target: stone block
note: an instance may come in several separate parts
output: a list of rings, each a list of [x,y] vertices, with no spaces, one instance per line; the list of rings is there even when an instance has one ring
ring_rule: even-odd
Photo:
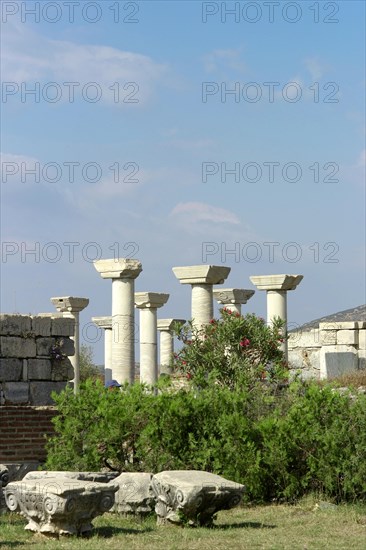
[[[4,382],[2,385],[3,398],[6,405],[12,405],[25,404],[29,402],[29,382]]]
[[[173,523],[178,524],[182,523],[182,516],[193,525],[207,526],[212,525],[215,514],[220,510],[233,508],[239,504],[245,489],[243,485],[227,480],[221,476],[202,471],[188,470],[186,471],[165,471],[154,475],[151,484],[157,503],[155,507],[155,511],[158,517],[158,524]]]
[[[364,350],[366,350],[366,329],[360,329],[359,331],[358,338],[359,336],[359,341],[358,346],[359,344],[359,349]]]
[[[50,379],[53,381],[68,381],[74,379],[74,370],[73,366],[68,358],[65,358],[60,361],[58,360],[53,360],[51,364],[51,375]]]
[[[75,319],[68,317],[52,317],[51,334],[53,336],[64,337],[73,336],[75,328]]]
[[[318,377],[319,372],[320,368],[320,348],[297,348],[293,350],[289,350],[288,354],[288,358],[291,372],[301,370],[301,377],[311,378],[312,376]]]
[[[29,380],[44,380],[48,381],[51,380],[51,359],[43,359],[38,358],[34,359],[28,359],[28,368],[27,375]]]
[[[21,336],[31,332],[31,320],[30,316],[22,315],[0,314],[0,334],[6,336]]]
[[[0,381],[20,381],[22,376],[23,361],[21,359],[11,358],[0,358]]]
[[[319,329],[320,331],[331,330],[338,330],[342,327],[339,326],[340,324],[336,322],[323,322],[319,323]]]
[[[56,338],[48,337],[40,337],[36,338],[36,348],[37,356],[45,356],[50,357],[51,351],[56,342]]]
[[[1,356],[4,357],[27,358],[36,356],[36,346],[34,338],[25,338],[10,336],[2,336],[0,339]]]
[[[340,345],[335,346],[326,346],[320,349],[320,378],[325,379],[329,379],[354,371],[358,370],[358,356],[357,351],[354,346]]]
[[[152,473],[126,473],[121,474],[113,480],[113,484],[118,484],[119,488],[116,494],[115,503],[112,509],[112,511],[123,514],[131,514],[139,516],[147,515],[153,512],[156,501],[151,486]]]
[[[346,345],[358,345],[358,330],[349,330],[343,329],[337,331],[337,344]]]
[[[334,345],[337,343],[337,330],[333,329],[333,330],[328,329],[326,330],[320,330],[319,335],[320,344],[323,346]]]
[[[318,329],[313,329],[309,331],[301,331],[301,330],[294,332],[289,332],[288,348],[293,349],[299,347],[303,348],[304,347],[308,348],[309,347],[321,347],[320,340],[320,335]]]
[[[63,354],[67,356],[73,356],[75,353],[75,346],[74,341],[69,338],[65,337],[60,340],[60,349]]]
[[[32,316],[31,323],[32,321],[32,332],[33,332],[35,336],[40,336],[47,337],[51,335],[51,319],[50,317],[42,316]]]
[[[32,480],[24,480],[9,483],[4,490],[6,504],[11,512],[20,512],[28,521],[25,529],[40,533],[59,535],[80,535],[90,532],[92,528],[91,519],[108,511],[113,505],[118,487],[110,483],[92,483],[88,481],[72,480],[66,477]]]
[[[30,401],[31,405],[40,406],[50,406],[55,404],[51,396],[52,392],[60,393],[66,386],[67,382],[38,381],[34,381],[29,383],[29,393]]]
[[[358,369],[363,370],[365,370],[366,368],[366,350],[359,350],[358,353]]]

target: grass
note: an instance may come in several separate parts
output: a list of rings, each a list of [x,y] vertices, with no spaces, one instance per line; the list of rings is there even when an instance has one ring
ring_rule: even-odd
[[[354,504],[331,506],[324,505],[312,495],[303,499],[296,505],[244,506],[219,513],[213,529],[169,526],[156,526],[155,516],[142,520],[126,519],[114,514],[106,514],[93,520],[94,528],[91,536],[87,538],[62,537],[57,540],[23,530],[26,522],[19,514],[7,514],[0,516],[0,546],[2,550],[45,550],[52,549],[79,550],[83,549],[92,550],[128,548],[130,550],[223,550],[233,549],[244,550],[260,549],[283,550],[341,550],[345,549],[362,550],[366,547],[366,505]]]

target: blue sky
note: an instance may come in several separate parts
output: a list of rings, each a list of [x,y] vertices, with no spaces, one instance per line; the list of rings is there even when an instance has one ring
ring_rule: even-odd
[[[31,313],[52,311],[50,296],[69,295],[88,297],[91,301],[81,320],[87,344],[94,334],[88,328],[91,316],[111,314],[111,284],[99,277],[91,261],[96,257],[130,256],[141,260],[144,270],[136,281],[136,291],[170,292],[170,298],[158,317],[190,318],[190,289],[177,283],[171,267],[206,263],[231,266],[232,270],[224,287],[252,288],[248,276],[275,273],[304,274],[304,280],[288,300],[289,322],[296,324],[365,303],[365,127],[364,2],[221,2],[170,1],[106,2],[74,2],[73,21],[68,2],[2,2],[2,142],[1,215],[2,258],[1,311]],[[245,309],[265,316],[265,293],[257,291]],[[102,341],[95,343],[95,359],[102,362]]]

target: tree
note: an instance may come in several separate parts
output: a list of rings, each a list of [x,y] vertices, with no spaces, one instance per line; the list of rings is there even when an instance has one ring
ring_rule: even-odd
[[[80,378],[80,382],[84,382],[88,379],[98,379],[102,380],[102,374],[98,367],[93,361],[93,351],[92,347],[82,344],[80,348],[79,358]]]

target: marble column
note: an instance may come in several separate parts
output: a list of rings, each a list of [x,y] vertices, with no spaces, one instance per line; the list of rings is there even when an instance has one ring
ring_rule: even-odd
[[[254,295],[255,291],[247,289],[213,289],[213,295],[216,301],[224,308],[224,307],[232,311],[232,313],[236,313],[241,314],[241,305],[246,304],[249,299]]]
[[[169,298],[169,294],[149,292],[137,292],[135,295],[135,304],[136,308],[140,309],[140,382],[152,385],[156,383],[158,378],[157,336],[157,309],[163,306]]]
[[[134,299],[134,282],[142,270],[141,262],[135,259],[118,258],[116,259],[98,260],[94,262],[94,266],[103,279],[112,279],[112,378],[117,380],[121,384],[127,382],[131,384],[134,382],[135,374],[135,332]]]
[[[105,316],[107,317],[92,317],[92,321],[98,326],[104,330],[104,381],[105,383],[112,379],[112,317]]]
[[[160,333],[160,374],[171,374],[172,372],[170,365],[174,351],[174,338],[172,330],[174,324],[178,323],[182,326],[185,322],[185,320],[179,319],[159,319],[157,322],[157,329]]]
[[[79,314],[83,309],[87,307],[89,303],[89,299],[69,296],[63,297],[55,297],[51,298],[51,301],[57,310],[65,315],[73,318],[75,322],[75,326],[74,337],[73,337],[75,348],[75,354],[69,358],[74,368],[74,378],[73,382],[74,386],[74,394],[78,393],[80,382],[80,369],[79,362],[80,356],[79,333]]]
[[[281,274],[279,275],[251,276],[250,279],[252,283],[256,286],[258,290],[265,290],[267,293],[267,321],[270,325],[275,316],[279,317],[287,323],[287,290],[294,290],[303,279],[303,275],[291,275]],[[285,339],[281,346],[281,348],[285,355],[286,361],[288,357],[288,348],[287,339]],[[284,336],[287,336],[287,325],[286,323],[284,330]]]
[[[201,265],[196,266],[174,267],[173,272],[181,284],[190,284],[192,288],[192,296],[191,315],[193,326],[199,330],[205,325],[208,324],[213,317],[213,285],[222,284],[230,273],[231,268],[222,266]]]

